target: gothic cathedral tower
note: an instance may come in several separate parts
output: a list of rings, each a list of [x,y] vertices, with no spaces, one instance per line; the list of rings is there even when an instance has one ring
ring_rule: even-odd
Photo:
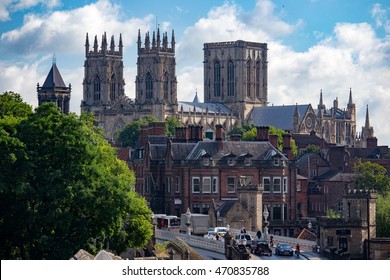
[[[108,48],[106,33],[102,37],[101,45],[99,50],[97,36],[95,36],[93,48],[91,51],[90,48],[88,34],[86,36],[85,51],[86,59],[84,65],[83,98],[81,105],[81,110],[85,112],[94,112],[96,117],[98,117],[99,123],[103,124],[104,122],[103,116],[106,110],[115,104],[119,100],[124,97],[124,86],[125,84],[123,76],[123,47],[121,34],[119,40],[119,49],[115,50],[114,36],[111,37],[110,47]]]
[[[239,40],[231,42],[207,43],[204,44],[204,98],[205,102],[216,103],[224,103],[233,113],[238,118],[245,122],[251,110],[255,107],[266,106],[268,97],[267,88],[267,44],[263,43],[256,43]]]
[[[70,104],[71,90],[71,86],[69,83],[69,87],[66,86],[56,65],[55,57],[53,58],[53,62],[52,66],[42,87],[39,86],[39,82],[37,85],[38,101],[38,106],[45,102],[52,102],[56,104],[62,113],[68,114],[71,111],[69,110]]]
[[[135,82],[136,88],[136,107],[140,118],[150,115],[154,116],[160,121],[164,121],[167,116],[171,116],[177,114],[177,81],[175,69],[176,65],[175,58],[175,42],[174,31],[172,31],[171,46],[168,46],[168,38],[167,33],[163,33],[162,43],[160,36],[160,30],[157,29],[157,38],[154,31],[151,43],[148,31],[145,36],[144,48],[142,45],[140,31],[138,31],[138,39],[137,43],[138,47],[137,70],[137,74]]]

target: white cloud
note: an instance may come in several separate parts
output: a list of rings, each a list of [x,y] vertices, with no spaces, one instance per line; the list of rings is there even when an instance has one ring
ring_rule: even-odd
[[[319,100],[319,93],[322,88],[325,105],[331,107],[334,99],[338,98],[340,107],[345,108],[348,101],[349,90],[352,86],[353,98],[357,108],[357,131],[364,123],[366,105],[369,104],[370,120],[380,144],[390,144],[390,127],[386,118],[390,112],[385,105],[390,103],[390,44],[389,39],[378,37],[373,27],[367,23],[337,23],[330,37],[321,34],[320,41],[304,52],[298,52],[282,43],[284,36],[293,36],[303,23],[299,20],[294,23],[286,23],[281,16],[276,14],[275,8],[270,0],[259,0],[252,12],[245,11],[237,4],[226,3],[210,10],[208,14],[186,29],[177,43],[176,51],[179,100],[192,100],[197,90],[199,98],[203,101],[203,43],[208,42],[243,40],[268,43],[269,75],[269,103],[274,105],[311,103],[315,108]],[[40,61],[22,64],[0,63],[0,91],[11,90],[22,93],[24,100],[32,104],[37,104],[36,90],[36,82],[43,83],[50,68],[51,54],[55,52],[58,58],[57,65],[66,83],[72,83],[72,111],[80,113],[79,107],[82,97],[82,88],[85,33],[89,33],[91,43],[96,33],[100,43],[101,35],[106,30],[108,36],[122,34],[124,43],[126,47],[124,56],[126,93],[129,97],[134,98],[134,82],[136,74],[135,62],[136,56],[135,43],[139,28],[143,34],[154,24],[154,17],[150,15],[143,18],[123,19],[119,6],[105,0],[73,10],[52,12],[45,15],[27,15],[23,27],[3,34],[0,40],[0,51],[10,49],[21,54],[30,54],[39,57],[45,55]],[[381,6],[374,6],[373,14],[384,27],[387,17],[382,16]],[[76,53],[73,59],[77,65],[62,66],[61,57],[69,57]],[[170,29],[170,22],[163,22],[161,27],[164,31]]]
[[[337,97],[340,108],[346,108],[348,100],[350,87],[352,87],[353,99],[357,107],[357,130],[360,131],[365,119],[365,108],[368,103],[371,121],[380,144],[388,144],[390,140],[390,127],[386,125],[386,115],[390,112],[384,104],[390,104],[390,42],[377,36],[372,26],[367,23],[339,23],[335,25],[332,36],[321,36],[322,40],[305,52],[297,52],[280,42],[283,36],[293,35],[301,26],[301,21],[291,24],[284,22],[275,12],[275,8],[271,1],[265,0],[259,0],[254,10],[250,12],[244,12],[235,4],[226,4],[222,6],[213,8],[206,17],[199,20],[192,26],[187,28],[178,46],[177,54],[178,60],[178,67],[189,66],[179,72],[178,78],[179,100],[192,100],[196,89],[200,98],[203,99],[203,67],[202,63],[204,42],[244,40],[268,43],[269,75],[269,99],[270,105],[295,104],[306,104],[310,103],[316,108],[319,100],[320,90],[323,90],[324,101],[328,108],[333,106],[333,102]]]
[[[0,38],[0,49],[12,50],[17,53],[27,55],[33,53],[55,52],[65,54],[80,54],[84,51],[82,47],[85,42],[85,35],[87,32],[92,36],[96,34],[100,37],[103,32],[107,30],[107,34],[115,34],[118,36],[120,32],[125,37],[124,44],[127,46],[134,42],[136,38],[138,28],[148,28],[153,20],[153,16],[147,16],[143,19],[134,18],[129,20],[120,21],[121,15],[120,6],[113,4],[106,0],[101,0],[93,4],[87,5],[77,9],[65,11],[57,11],[43,15],[27,14],[24,19],[24,23],[22,27],[2,34]]]
[[[60,0],[6,0],[2,0],[0,3],[0,21],[6,21],[10,19],[10,14],[14,12],[27,9],[36,6],[40,4],[49,9],[54,8],[60,5],[61,4]]]

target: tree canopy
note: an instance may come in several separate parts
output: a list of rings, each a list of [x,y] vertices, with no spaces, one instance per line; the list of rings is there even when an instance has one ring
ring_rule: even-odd
[[[99,250],[110,244],[110,249],[115,249],[118,254],[127,247],[143,247],[152,236],[151,213],[144,199],[134,192],[135,175],[125,163],[117,158],[114,150],[102,136],[102,131],[93,125],[94,119],[92,115],[61,114],[55,104],[45,103],[19,121],[4,121],[14,117],[4,117],[0,124],[0,209],[0,258],[5,259],[68,259],[80,249]]]
[[[358,188],[363,189],[375,189],[378,193],[378,197],[376,205],[376,217],[377,233],[377,237],[390,237],[390,179],[387,174],[387,170],[382,166],[376,163],[368,162],[370,161],[364,162],[358,160],[354,168],[355,173],[357,173],[356,184]]]
[[[121,131],[117,131],[117,139],[116,141],[123,147],[132,147],[134,148],[140,135],[141,127],[143,124],[147,124],[151,122],[155,122],[159,120],[153,116],[147,116],[149,117],[142,118],[138,120],[128,123],[125,128]]]
[[[243,125],[235,128],[228,134],[231,136],[234,134],[241,134],[242,136],[242,140],[245,141],[255,141],[257,138],[257,127],[252,124],[245,124]],[[275,127],[271,126],[269,128],[269,134],[272,135],[277,135],[278,137],[278,145],[276,148],[281,151],[283,150],[283,135],[286,134],[286,131],[282,129],[276,129]],[[291,143],[291,147],[293,155],[296,156],[298,152],[298,150],[294,140],[292,138]]]
[[[134,148],[140,135],[141,126],[146,124],[159,121],[153,116],[148,116],[143,118],[142,118],[129,123],[126,126],[122,131],[117,131],[117,142],[123,147],[132,147]],[[165,131],[165,135],[169,137],[174,136],[176,127],[178,127],[182,125],[179,119],[175,116],[170,116],[164,121]]]

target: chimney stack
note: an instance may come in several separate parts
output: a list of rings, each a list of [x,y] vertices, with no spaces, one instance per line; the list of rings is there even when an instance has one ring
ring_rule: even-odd
[[[291,141],[291,134],[284,134],[283,137],[283,154],[285,154],[290,161],[292,158]]]
[[[269,126],[258,126],[257,129],[257,140],[260,141],[269,141]]]
[[[269,135],[269,140],[272,146],[275,146],[273,147],[278,148],[278,136],[274,134],[270,134],[272,135]]]
[[[219,150],[223,150],[222,133],[222,125],[218,124],[216,126],[216,139],[218,146]]]

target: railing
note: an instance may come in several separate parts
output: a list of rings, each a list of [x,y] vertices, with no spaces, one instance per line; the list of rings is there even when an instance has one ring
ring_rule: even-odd
[[[175,238],[179,238],[189,245],[198,248],[218,253],[225,254],[225,249],[223,240],[215,240],[207,239],[203,237],[196,236],[156,229],[155,234],[156,239],[163,240],[174,240]],[[294,249],[296,245],[299,242],[301,251],[312,251],[313,246],[317,245],[315,241],[313,241],[302,239],[298,239],[284,236],[272,235],[274,246],[278,243],[285,243],[290,244]],[[239,230],[231,229],[229,232],[233,237],[239,233]],[[254,232],[246,231],[254,238],[256,238],[256,233]],[[269,241],[271,234],[267,234],[267,241]]]
[[[179,233],[156,229],[155,232],[155,238],[159,240],[166,240],[170,241],[179,238],[185,242],[187,244],[193,247],[215,252],[223,254],[225,254],[224,242],[220,240],[213,240],[202,237],[191,235]]]

